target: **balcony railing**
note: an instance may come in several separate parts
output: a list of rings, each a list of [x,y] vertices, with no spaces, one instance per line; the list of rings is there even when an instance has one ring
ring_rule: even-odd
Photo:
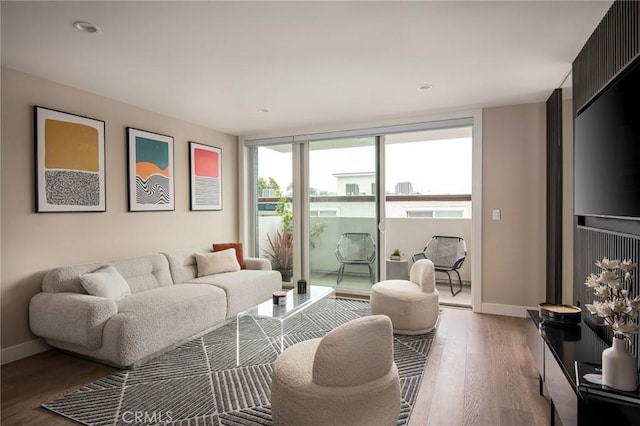
[[[425,201],[429,202],[434,201],[449,201],[460,202],[471,201],[471,194],[446,194],[440,195],[418,194],[387,194],[384,199],[389,202],[412,201]],[[311,203],[318,202],[372,202],[376,200],[376,197],[372,195],[312,195],[309,200]],[[258,203],[277,204],[283,200],[277,197],[258,197]],[[292,197],[283,197],[286,202],[292,202]]]

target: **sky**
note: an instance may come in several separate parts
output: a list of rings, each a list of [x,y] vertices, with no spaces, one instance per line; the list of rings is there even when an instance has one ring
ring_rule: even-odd
[[[432,140],[423,142],[395,143],[386,145],[386,192],[394,192],[396,182],[411,181],[414,192],[425,194],[471,194],[472,170],[471,137],[458,139]],[[325,190],[331,193],[337,193],[337,179],[332,175],[336,173],[375,172],[375,150],[373,146],[336,149],[313,150],[313,143],[310,154],[310,186],[321,191]],[[267,179],[273,176],[283,190],[291,183],[291,152],[282,153],[266,148],[261,148],[259,152],[259,176]]]

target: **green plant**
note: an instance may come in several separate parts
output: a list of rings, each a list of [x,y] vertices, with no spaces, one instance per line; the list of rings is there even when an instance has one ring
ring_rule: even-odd
[[[293,262],[293,239],[292,234],[284,230],[276,232],[273,238],[267,234],[268,246],[265,250],[265,256],[271,263],[273,270],[291,270]]]
[[[282,218],[284,231],[291,236],[293,235],[293,216],[291,204],[288,201],[287,197],[281,196],[276,205],[275,210],[276,214]],[[311,226],[309,237],[310,237],[309,242],[311,248],[315,248],[316,244],[316,240],[324,231],[327,225],[326,221],[318,221]]]
[[[396,250],[395,248],[391,254],[391,256],[393,256],[402,257],[404,254],[400,249],[396,248]]]
[[[284,231],[290,235],[292,235],[293,231],[293,216],[291,204],[288,201],[287,197],[281,196],[276,204],[275,211],[278,216],[282,217]]]
[[[319,237],[324,231],[327,226],[327,222],[323,220],[317,222],[312,225],[310,232],[310,238],[309,245],[310,243],[310,248],[314,248],[316,247],[316,243],[315,239],[319,238]]]

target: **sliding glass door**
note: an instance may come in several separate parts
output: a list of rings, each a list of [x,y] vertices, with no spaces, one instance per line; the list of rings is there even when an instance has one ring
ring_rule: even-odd
[[[306,279],[309,284],[331,286],[346,293],[368,294],[373,283],[385,278],[408,275],[412,254],[422,251],[432,234],[462,236],[470,249],[474,244],[471,211],[476,211],[471,202],[471,158],[478,159],[480,150],[472,141],[473,118],[461,118],[442,121],[328,133],[309,134],[243,141],[250,151],[249,175],[253,176],[254,222],[250,228],[253,255],[269,258],[273,268],[282,271],[285,286],[293,286],[297,279]],[[387,257],[395,250],[403,252],[408,271],[385,272],[388,265],[394,266]],[[465,285],[471,281],[471,267],[477,263],[476,253],[469,253],[461,274]],[[463,296],[458,294],[454,302],[459,303]]]
[[[273,269],[281,272],[285,285],[291,285],[294,253],[293,248],[293,201],[292,144],[273,145],[253,148],[253,153],[255,177],[256,210],[254,240],[256,251],[255,256],[266,258],[270,261]]]
[[[378,241],[378,202],[377,137],[363,137],[362,138],[338,139],[308,142],[308,156],[308,183],[307,204],[308,238],[306,244],[308,248],[308,276],[311,284],[332,286],[342,290],[360,291],[368,293],[373,283],[378,281],[379,246]]]
[[[440,292],[439,299],[441,303],[463,306],[471,306],[471,278],[472,254],[469,250],[472,246],[472,126],[456,127],[390,134],[385,135],[385,175],[386,179],[385,214],[386,254],[396,249],[404,253],[409,265],[412,254],[422,252],[432,236],[441,235],[462,238],[469,252],[458,272],[460,276],[459,284],[456,274],[452,273],[456,286],[464,284],[462,292],[454,295],[449,286],[447,273],[436,273],[436,282]]]

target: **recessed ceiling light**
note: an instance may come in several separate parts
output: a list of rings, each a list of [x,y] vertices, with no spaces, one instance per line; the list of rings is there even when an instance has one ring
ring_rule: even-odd
[[[420,91],[428,91],[432,89],[434,87],[430,84],[425,84],[418,87],[419,92]]]
[[[73,23],[73,27],[78,30],[83,32],[90,33],[98,33],[101,31],[99,27],[91,23],[83,21],[77,21]]]

